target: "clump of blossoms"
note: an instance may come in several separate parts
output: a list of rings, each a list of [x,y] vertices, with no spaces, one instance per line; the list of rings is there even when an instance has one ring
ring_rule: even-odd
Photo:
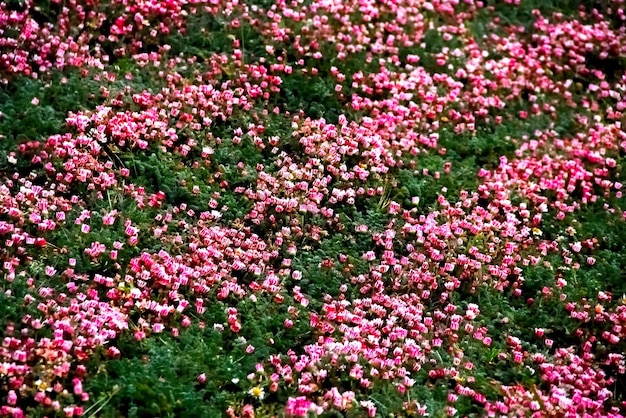
[[[218,4],[207,1],[194,2],[192,6],[184,1],[153,2],[149,1],[91,1],[73,0],[67,4],[54,2],[48,13],[34,0],[26,0],[18,3],[3,3],[0,7],[0,69],[4,76],[19,74],[37,78],[40,74],[44,76],[52,70],[62,70],[68,67],[81,68],[86,72],[90,67],[102,70],[116,58],[124,56],[137,56],[141,58],[152,47],[157,46],[168,34],[185,31],[188,16],[201,11],[212,15],[229,14],[237,7],[232,3]],[[9,80],[3,78],[4,85]]]
[[[302,397],[289,398],[285,409],[285,414],[290,417],[306,417],[312,414],[321,413],[322,411],[320,407],[316,405],[305,397],[301,396]]]

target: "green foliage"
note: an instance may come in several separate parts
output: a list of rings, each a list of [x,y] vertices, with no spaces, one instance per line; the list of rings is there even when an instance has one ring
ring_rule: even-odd
[[[587,7],[592,8],[602,1],[597,1],[588,2],[580,0],[530,0],[520,1],[518,7],[513,7],[505,2],[494,0],[488,0],[484,2],[486,7],[482,9],[487,11],[490,6],[494,8],[492,13],[499,17],[503,23],[510,24],[522,25],[526,30],[530,30],[534,21],[533,14],[534,9],[540,12],[545,16],[549,16],[555,13],[561,13],[566,16],[576,17],[578,11]],[[477,23],[488,19],[476,19]]]
[[[9,164],[7,160],[8,153],[14,151],[17,144],[29,141],[40,141],[61,131],[68,111],[73,111],[84,108],[94,107],[101,99],[99,91],[101,84],[80,75],[78,71],[71,71],[66,74],[57,72],[52,73],[47,80],[36,80],[22,76],[13,78],[11,82],[0,87],[0,172],[10,172],[15,171],[27,173],[31,168],[29,162],[19,158],[16,165]],[[33,100],[38,100],[37,104],[33,104]]]
[[[97,416],[108,417],[128,416],[143,417],[153,416],[170,417],[207,417],[222,416],[227,407],[255,401],[248,392],[253,385],[247,378],[247,374],[254,371],[255,365],[272,355],[294,349],[308,341],[308,318],[293,318],[286,310],[295,303],[288,295],[283,304],[276,304],[270,295],[261,295],[255,300],[241,301],[238,305],[239,316],[244,326],[240,334],[213,329],[212,324],[224,324],[224,303],[212,304],[202,318],[207,320],[206,326],[197,326],[181,331],[180,336],[175,338],[167,334],[153,335],[139,344],[130,337],[124,337],[116,343],[121,352],[121,359],[112,360],[96,357],[90,363],[91,374],[88,390],[102,395],[93,405],[99,404]],[[283,321],[291,316],[294,320],[294,328],[284,328]],[[267,402],[276,402],[278,394],[267,394]],[[196,380],[201,373],[206,374],[206,383],[201,383]],[[246,353],[246,348],[250,345],[256,348],[253,353]]]
[[[296,69],[292,74],[282,77],[283,81],[279,95],[276,98],[276,104],[285,111],[296,113],[301,109],[310,117],[316,119],[323,118],[329,123],[336,124],[339,116],[345,112],[344,106],[337,96],[337,94],[334,89],[336,83],[325,74],[314,75],[304,74],[301,69]]]
[[[101,394],[101,409],[95,416],[108,417],[205,417],[220,416],[229,405],[238,396],[242,396],[243,389],[231,381],[236,378],[246,380],[236,358],[241,356],[241,349],[234,349],[231,353],[224,349],[224,338],[217,330],[194,328],[183,333],[179,339],[166,335],[151,337],[138,346],[136,342],[131,341],[118,343],[122,353],[122,359],[103,362],[98,358],[91,363],[94,373],[89,382],[88,389]],[[206,385],[199,384],[196,379],[203,372],[208,376]]]
[[[194,57],[198,63],[202,63],[213,54],[231,53],[233,49],[233,41],[237,40],[244,55],[243,63],[257,62],[258,57],[266,55],[264,42],[257,29],[253,28],[245,19],[240,19],[240,24],[237,28],[230,24],[231,19],[219,14],[215,16],[208,13],[198,13],[190,15],[185,32],[173,34],[165,39],[165,43],[171,45],[170,56],[182,55],[188,58]]]

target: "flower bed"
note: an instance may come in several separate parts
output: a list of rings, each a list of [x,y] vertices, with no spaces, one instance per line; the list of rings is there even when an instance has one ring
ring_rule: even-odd
[[[621,0],[592,3],[515,1],[158,1],[13,0],[0,4],[0,257],[0,416],[206,417],[405,416],[621,416],[624,412],[626,313],[626,208],[621,179],[626,149],[626,14]]]

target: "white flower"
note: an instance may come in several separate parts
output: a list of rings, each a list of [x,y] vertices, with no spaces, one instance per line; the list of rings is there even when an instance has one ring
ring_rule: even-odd
[[[264,398],[265,394],[263,387],[255,386],[248,391],[249,394],[258,399],[261,400]]]

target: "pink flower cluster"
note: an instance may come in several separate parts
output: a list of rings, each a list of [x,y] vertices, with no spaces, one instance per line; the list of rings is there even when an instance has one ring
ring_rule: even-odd
[[[228,1],[222,4],[212,1],[195,1],[190,3],[178,0],[159,1],[131,0],[95,1],[73,0],[69,2],[51,1],[50,13],[43,12],[34,0],[26,0],[13,7],[8,3],[0,4],[0,69],[5,77],[12,74],[22,74],[36,78],[53,69],[61,70],[67,67],[81,68],[86,71],[91,67],[103,70],[111,61],[120,56],[146,54],[149,45],[160,47],[159,43],[166,35],[179,31],[184,32],[188,15],[201,12],[217,15],[225,10],[233,10],[236,6]],[[8,82],[7,78],[2,78],[4,85]]]

